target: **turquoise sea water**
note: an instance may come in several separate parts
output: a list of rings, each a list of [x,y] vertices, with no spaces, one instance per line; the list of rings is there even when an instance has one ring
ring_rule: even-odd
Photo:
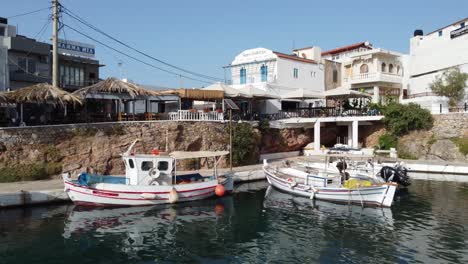
[[[167,206],[102,209],[87,210],[75,207],[71,204],[0,211],[0,263],[195,263],[468,263],[468,185],[450,182],[414,181],[412,186],[398,195],[392,208],[385,209],[343,205],[298,198],[267,188],[267,182],[259,182],[240,185],[233,195],[222,198]]]

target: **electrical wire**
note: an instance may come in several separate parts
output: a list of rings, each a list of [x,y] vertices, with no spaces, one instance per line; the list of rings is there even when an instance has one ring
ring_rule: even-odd
[[[206,75],[194,72],[177,66],[164,61],[154,57],[131,46],[125,43],[106,33],[80,17],[70,10],[62,5],[65,14],[90,28],[99,33],[130,49],[146,57],[156,61],[167,66],[189,74],[205,79],[213,81],[224,81],[224,79],[219,78]]]
[[[18,17],[27,15],[37,13],[44,10],[50,9],[52,8],[50,5],[49,7],[43,8],[36,10],[28,12],[15,15],[7,17],[7,19],[15,18]]]
[[[126,53],[108,45],[86,34],[81,32],[70,26],[65,24],[64,26],[78,34],[83,36],[97,43],[127,57],[151,67],[179,77],[184,77],[184,78],[203,83],[210,83],[212,82],[202,80],[195,78],[179,74],[180,73],[173,72],[163,68],[154,65],[144,61]]]

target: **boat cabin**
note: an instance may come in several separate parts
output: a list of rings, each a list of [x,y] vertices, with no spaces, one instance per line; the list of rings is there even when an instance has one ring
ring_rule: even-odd
[[[123,159],[125,164],[125,174],[129,185],[151,185],[151,180],[162,178],[156,182],[164,185],[168,185],[172,184],[172,177],[175,163],[175,159],[167,155],[160,155],[138,154],[134,155],[130,154],[131,155],[123,155]]]

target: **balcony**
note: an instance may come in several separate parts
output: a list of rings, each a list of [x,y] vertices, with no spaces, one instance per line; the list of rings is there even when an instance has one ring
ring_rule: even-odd
[[[374,72],[370,73],[364,73],[353,75],[349,78],[344,77],[344,82],[347,82],[351,84],[357,84],[366,83],[379,82],[398,83],[402,83],[402,81],[403,77],[399,75],[387,73],[377,72]]]

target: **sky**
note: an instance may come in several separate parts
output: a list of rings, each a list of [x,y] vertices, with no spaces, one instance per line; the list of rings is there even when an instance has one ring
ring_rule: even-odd
[[[293,48],[309,46],[318,46],[325,50],[369,40],[374,46],[405,53],[409,53],[409,40],[415,29],[423,29],[425,33],[432,31],[468,16],[468,0],[452,0],[436,1],[432,0],[352,1],[320,1],[302,0],[290,1],[262,0],[248,1],[198,0],[172,0],[168,1],[156,0],[60,0],[61,4],[93,25],[110,35],[156,58],[193,72],[224,79],[225,73],[223,66],[230,64],[236,55],[246,49],[262,47],[290,54]],[[180,78],[179,74],[199,78],[168,67],[138,54],[103,36],[64,14],[63,19],[64,23],[104,43],[156,66],[176,72],[172,75],[150,67],[109,49],[66,28],[60,34],[60,38],[95,44],[96,48],[96,56],[104,66],[100,71],[100,78],[113,77],[127,78],[136,83],[168,87],[198,87],[210,85],[210,81],[198,82],[184,77]],[[51,24],[49,24],[42,35],[38,34],[47,21],[51,11],[45,10],[41,12],[9,19],[9,24],[17,25],[19,34],[49,42],[52,34]],[[2,0],[1,17],[8,17],[50,6],[51,0]]]

